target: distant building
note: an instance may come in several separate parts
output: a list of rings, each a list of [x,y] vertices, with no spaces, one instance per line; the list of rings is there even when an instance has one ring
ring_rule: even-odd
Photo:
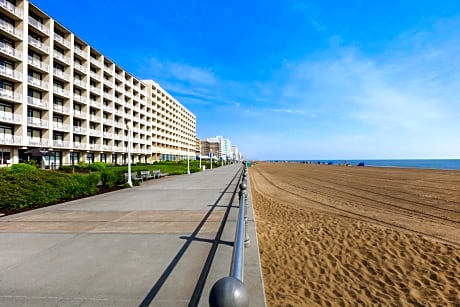
[[[208,158],[211,157],[211,152],[214,159],[220,159],[221,155],[219,154],[221,153],[220,142],[216,140],[212,139],[201,140],[201,153],[202,157]]]

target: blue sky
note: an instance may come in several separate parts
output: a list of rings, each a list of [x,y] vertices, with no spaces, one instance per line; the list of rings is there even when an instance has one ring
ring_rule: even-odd
[[[201,139],[218,135],[229,138],[248,159],[317,159],[460,158],[460,1],[302,1],[298,0],[260,1],[212,1],[194,0],[172,1],[140,0],[131,2],[115,0],[34,0],[37,6],[116,63],[140,79],[153,79],[197,116],[197,134]]]

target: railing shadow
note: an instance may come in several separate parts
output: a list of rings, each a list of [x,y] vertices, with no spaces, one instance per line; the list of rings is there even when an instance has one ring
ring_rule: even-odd
[[[206,214],[189,237],[181,236],[185,241],[181,248],[163,272],[139,306],[144,307],[150,305],[187,250],[193,241],[204,240],[197,237],[198,234],[213,212],[215,208],[220,207],[219,203],[223,197],[234,183],[235,180],[241,176],[240,172],[238,171],[215,202],[210,207]],[[230,212],[234,198],[237,193],[238,185],[236,184],[230,201],[226,208],[225,213],[214,240],[209,240],[212,242],[212,246],[204,265],[201,273],[194,290],[188,306],[197,306],[199,302],[210,268],[219,244],[225,243],[221,239],[222,233]]]

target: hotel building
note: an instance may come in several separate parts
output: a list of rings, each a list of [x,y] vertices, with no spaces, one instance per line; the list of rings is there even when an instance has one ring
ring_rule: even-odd
[[[153,81],[138,79],[61,25],[27,0],[0,0],[0,166],[25,161],[32,157],[25,152],[35,148],[43,148],[51,153],[46,158],[46,166],[57,166],[76,163],[80,161],[90,163],[98,161],[121,164],[127,163],[128,145],[131,143],[132,161],[147,163],[160,160],[177,160],[196,157],[196,116]]]

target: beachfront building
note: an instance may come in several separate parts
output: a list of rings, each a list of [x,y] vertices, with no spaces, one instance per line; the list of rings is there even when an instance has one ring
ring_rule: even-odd
[[[220,144],[219,149],[219,158],[223,160],[230,160],[233,158],[231,150],[231,141],[228,139],[222,137],[224,136],[215,136],[217,137],[207,139],[213,142],[217,142]]]
[[[212,139],[207,138],[209,139],[202,140],[201,143],[201,152],[202,158],[203,158],[207,159],[211,157],[214,159],[220,159],[220,153],[221,151],[220,144],[221,143],[216,140]]]
[[[196,140],[196,117],[155,82],[140,80],[122,68],[27,0],[0,0],[0,165],[18,163],[34,158],[33,149],[41,149],[36,153],[46,153],[45,165],[50,167],[83,162],[91,163],[97,161],[121,164],[127,163],[129,147],[132,154],[132,161],[148,163],[158,160],[178,160],[195,156]]]

